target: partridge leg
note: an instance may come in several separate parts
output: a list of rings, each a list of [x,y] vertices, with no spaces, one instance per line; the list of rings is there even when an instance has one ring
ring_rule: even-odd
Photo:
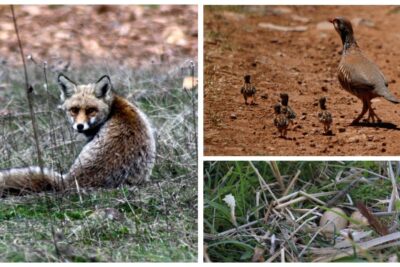
[[[364,100],[363,101],[363,106],[362,111],[358,117],[354,120],[353,121],[351,124],[352,125],[358,124],[361,119],[365,114],[368,110],[368,101]]]
[[[373,123],[374,121],[375,123],[375,117],[377,121],[378,122],[382,122],[382,121],[377,115],[374,111],[372,107],[372,104],[369,100],[368,104],[368,108],[369,114],[367,120],[369,121],[371,117]]]
[[[248,105],[247,98],[247,96],[244,96],[245,104]]]

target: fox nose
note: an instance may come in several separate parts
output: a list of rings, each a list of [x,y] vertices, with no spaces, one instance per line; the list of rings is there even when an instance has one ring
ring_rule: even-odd
[[[80,131],[84,129],[84,125],[82,124],[77,124],[77,126],[76,126],[78,131]]]

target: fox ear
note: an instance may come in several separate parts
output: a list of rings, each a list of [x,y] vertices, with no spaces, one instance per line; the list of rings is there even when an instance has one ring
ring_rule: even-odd
[[[112,89],[112,85],[109,76],[105,75],[104,75],[96,82],[94,90],[97,98],[101,98],[105,97],[109,95]]]
[[[59,74],[58,79],[59,89],[60,87],[61,92],[61,96],[62,100],[64,100],[72,96],[73,93],[75,92],[76,84],[63,74]]]

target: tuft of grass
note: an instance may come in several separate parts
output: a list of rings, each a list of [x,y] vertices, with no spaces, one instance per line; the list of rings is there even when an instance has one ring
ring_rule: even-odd
[[[157,157],[150,184],[129,188],[125,186],[107,190],[83,190],[80,195],[73,193],[54,193],[50,192],[32,195],[9,197],[0,200],[0,261],[19,262],[86,262],[90,261],[113,262],[154,261],[158,262],[185,261],[192,262],[197,261],[197,163],[196,138],[194,126],[193,105],[197,106],[197,89],[191,90],[188,95],[182,88],[182,81],[189,62],[182,62],[180,66],[152,65],[134,70],[126,66],[111,65],[111,63],[93,61],[84,66],[73,69],[65,74],[80,83],[94,82],[105,73],[110,76],[116,92],[126,97],[142,109],[148,116],[156,130],[157,148]],[[39,141],[43,154],[44,166],[66,173],[85,141],[71,129],[64,113],[57,108],[59,104],[59,93],[56,83],[57,72],[48,71],[48,86],[45,82],[42,67],[29,63],[30,81],[34,88],[33,102],[39,131]],[[20,70],[2,65],[0,69],[5,90],[0,91],[1,108],[0,125],[0,169],[37,165],[29,115],[23,87],[23,77]],[[100,218],[94,216],[103,209],[113,209],[121,215],[118,219]]]

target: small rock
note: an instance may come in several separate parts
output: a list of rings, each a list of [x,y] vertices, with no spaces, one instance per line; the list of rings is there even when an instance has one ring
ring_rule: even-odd
[[[302,120],[306,120],[306,116],[304,115],[299,118]]]
[[[263,93],[260,97],[263,99],[268,99],[268,95],[266,92],[264,95]]]
[[[286,55],[284,53],[279,51],[279,52],[276,53],[276,55],[280,57],[284,57]]]
[[[384,143],[382,143],[382,146],[386,146],[387,145],[384,141]]]
[[[308,27],[306,26],[286,26],[278,25],[270,23],[264,23],[262,22],[258,24],[259,27],[267,29],[276,31],[289,32],[303,32],[308,30]]]
[[[296,15],[293,15],[291,16],[292,20],[304,23],[306,23],[310,22],[310,19],[308,18]]]
[[[348,142],[351,143],[358,143],[359,141],[359,140],[358,136],[355,136],[348,138]]]
[[[338,131],[341,133],[345,132],[347,130],[345,128],[341,127],[342,128],[338,128]]]
[[[234,113],[233,112],[230,116],[231,119],[237,119],[237,115]]]
[[[316,28],[318,30],[323,30],[321,31],[328,30],[334,30],[334,26],[330,22],[326,21],[322,21],[322,22],[317,23]]]
[[[369,141],[373,141],[374,140],[374,136],[367,136],[367,140]]]
[[[328,90],[329,89],[325,86],[322,86],[321,89],[322,91],[327,92]]]
[[[368,19],[360,18],[355,18],[351,20],[352,24],[357,26],[361,25],[369,27],[375,27],[375,23],[372,21]]]
[[[358,143],[358,142],[367,140],[367,136],[364,134],[360,134],[362,135],[353,136],[349,138],[348,137],[348,142],[351,143]]]
[[[276,7],[272,9],[272,13],[276,15],[279,15],[292,13],[292,9],[288,8],[290,7],[285,7],[281,6],[280,7]]]
[[[316,144],[312,143],[311,142],[310,147],[311,147],[315,148],[316,146]]]

